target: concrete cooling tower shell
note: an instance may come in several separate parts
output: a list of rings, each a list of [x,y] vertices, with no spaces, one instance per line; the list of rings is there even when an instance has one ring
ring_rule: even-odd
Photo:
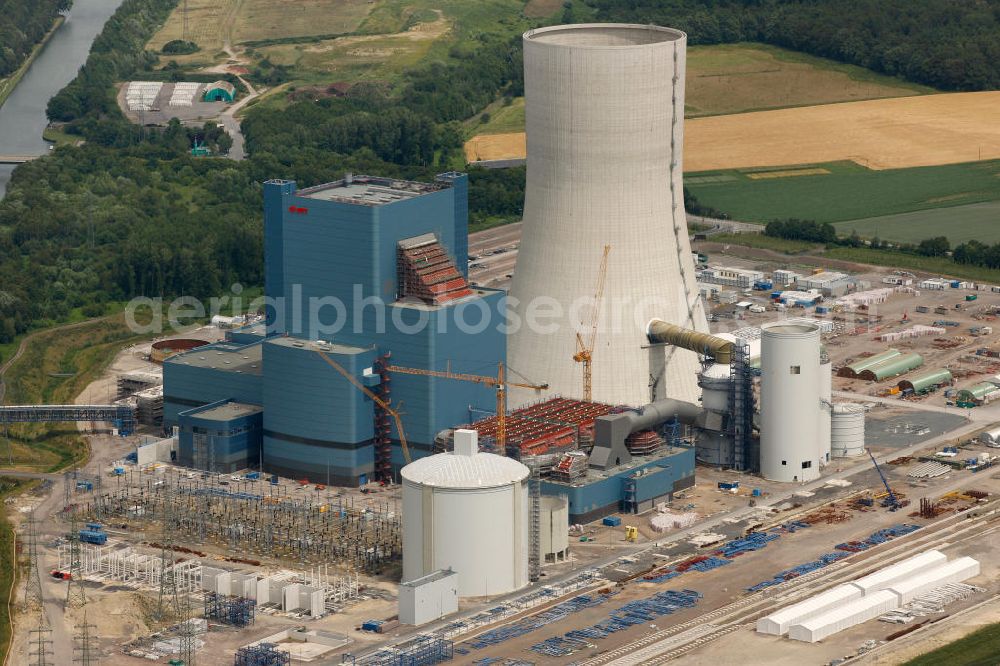
[[[641,405],[664,396],[693,402],[698,398],[697,373],[699,369],[696,353],[667,345],[648,345],[644,326],[652,317],[706,333],[707,321],[696,287],[683,201],[682,156],[686,35],[678,30],[646,25],[584,24],[537,29],[524,34],[527,153],[527,179],[522,239],[511,291],[513,307],[520,325],[509,341],[508,358],[511,369],[549,383],[549,393],[583,398],[582,364],[573,361],[579,331],[584,341],[590,336],[594,300],[604,247],[609,245],[606,279],[593,358],[593,400],[615,404]],[[548,327],[530,326],[529,317],[540,309],[560,312],[562,317],[542,320]],[[540,396],[523,392],[511,394],[513,405]]]

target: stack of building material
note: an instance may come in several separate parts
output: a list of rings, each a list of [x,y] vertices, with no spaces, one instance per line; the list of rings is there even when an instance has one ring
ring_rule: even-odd
[[[564,453],[558,464],[552,469],[552,477],[557,480],[570,483],[579,479],[586,475],[588,468],[588,457],[585,453],[578,451],[573,451]]]
[[[198,91],[202,84],[195,82],[180,82],[175,84],[168,104],[172,107],[189,107],[193,106],[193,101]]]
[[[699,517],[697,513],[690,512],[677,514],[667,511],[653,515],[649,522],[651,527],[657,532],[664,532],[670,529],[683,529],[689,527],[698,521]]]

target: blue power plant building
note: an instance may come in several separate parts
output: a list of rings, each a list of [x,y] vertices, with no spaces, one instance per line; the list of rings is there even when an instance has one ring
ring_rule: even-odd
[[[361,387],[399,408],[410,453],[415,457],[430,454],[438,432],[495,409],[495,392],[488,386],[417,374],[387,373],[384,366],[484,375],[493,373],[505,359],[506,339],[500,328],[506,293],[470,285],[467,279],[467,175],[448,172],[431,184],[349,174],[341,180],[301,190],[291,181],[272,180],[264,184],[265,285],[267,324],[233,332],[228,340],[171,357],[164,364],[164,423],[180,427],[179,457],[182,463],[219,472],[256,465],[265,471],[319,483],[354,486],[393,475],[405,463],[394,422]],[[214,431],[215,454],[209,457],[193,445],[202,430]],[[245,409],[260,408],[250,420]]]

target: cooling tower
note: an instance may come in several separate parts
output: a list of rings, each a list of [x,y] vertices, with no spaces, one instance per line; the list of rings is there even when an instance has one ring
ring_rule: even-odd
[[[578,348],[578,332],[585,346],[589,346],[593,308],[605,246],[610,246],[592,364],[594,401],[637,406],[667,397],[694,402],[698,397],[696,353],[671,346],[648,344],[644,327],[653,318],[705,332],[708,326],[696,287],[683,201],[682,154],[686,34],[654,25],[582,24],[537,29],[524,34],[527,153],[527,176],[523,231],[511,293],[518,329],[509,337],[508,358],[512,370],[549,384],[551,394],[583,398],[583,365],[572,359]],[[512,403],[538,399],[537,393],[512,393]]]

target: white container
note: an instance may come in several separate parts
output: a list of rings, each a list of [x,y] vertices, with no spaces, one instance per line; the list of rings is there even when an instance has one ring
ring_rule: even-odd
[[[937,550],[929,550],[890,566],[881,569],[873,573],[852,582],[856,586],[866,595],[889,588],[895,584],[928,569],[944,564],[947,560],[946,556]]]
[[[760,461],[761,474],[766,479],[783,482],[803,482],[819,478],[820,396],[820,329],[816,324],[775,322],[762,327],[761,386],[760,427],[761,432]]]
[[[897,595],[887,590],[882,590],[832,609],[789,627],[788,638],[812,643],[895,609],[899,605]]]
[[[455,451],[421,458],[404,467],[401,472],[403,489],[403,580],[414,580],[443,569],[451,569],[458,574],[459,597],[480,597],[506,594],[528,585],[529,513],[528,468],[518,461],[493,454],[478,452],[477,432],[457,429],[454,440]]]
[[[834,405],[831,423],[831,455],[835,458],[852,457],[865,454],[865,408],[861,405],[850,403],[839,403]]]
[[[819,615],[833,608],[861,598],[862,594],[858,587],[848,584],[838,586],[798,603],[788,606],[758,620],[756,627],[757,632],[775,635],[785,635],[791,625],[798,624],[805,620]]]
[[[699,362],[694,352],[669,346],[647,344],[645,324],[653,318],[708,333],[704,306],[698,295],[683,198],[682,159],[685,88],[686,34],[676,30],[649,25],[577,24],[534,29],[523,37],[527,174],[522,236],[510,295],[514,311],[522,323],[510,337],[508,353],[509,366],[529,373],[543,370],[548,395],[583,398],[582,365],[571,361],[577,350],[577,333],[588,330],[603,249],[610,246],[593,371],[593,400],[636,407],[666,397],[696,402]],[[512,407],[544,397],[524,389],[511,389]],[[562,317],[537,317],[538,310],[563,312]],[[529,319],[553,326],[530,325]]]
[[[959,583],[980,574],[980,565],[978,561],[970,557],[962,557],[923,571],[894,584],[889,590],[898,595],[900,606],[911,602],[917,597],[949,583]]]

